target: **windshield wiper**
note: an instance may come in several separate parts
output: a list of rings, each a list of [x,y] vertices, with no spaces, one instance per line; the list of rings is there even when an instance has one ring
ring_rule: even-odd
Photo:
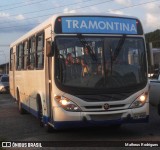
[[[126,35],[123,35],[122,37],[118,42],[117,46],[114,51],[114,54],[111,47],[110,47],[109,51],[110,49],[111,63],[111,73],[112,75],[113,62],[115,61],[119,54],[125,41]],[[113,52],[113,56],[112,54]]]
[[[77,36],[84,48],[85,46],[88,50],[89,54],[91,57],[93,61],[97,61],[97,58],[92,49],[89,45],[88,43],[82,35],[83,34],[77,34]]]
[[[119,40],[116,48],[115,49],[114,54],[112,60],[115,61],[119,54],[125,41],[126,35],[123,35],[121,39]]]

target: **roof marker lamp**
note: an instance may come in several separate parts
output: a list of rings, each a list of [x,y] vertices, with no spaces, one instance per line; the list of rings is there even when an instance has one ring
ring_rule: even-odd
[[[80,112],[81,110],[76,104],[69,99],[65,97],[61,96],[55,96],[55,98],[58,103],[64,110],[74,112]]]
[[[144,93],[137,98],[130,106],[129,108],[138,108],[143,106],[146,102],[148,95],[147,91],[146,93]]]

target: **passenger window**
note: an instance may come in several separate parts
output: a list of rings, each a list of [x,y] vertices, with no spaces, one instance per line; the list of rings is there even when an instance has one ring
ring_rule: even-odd
[[[17,70],[19,70],[23,69],[24,65],[24,60],[23,62],[24,57],[23,44],[19,44],[17,47],[17,68],[16,66]]]
[[[44,65],[44,33],[42,33],[38,35],[37,38],[37,45],[36,58],[37,58],[36,63],[36,68],[39,69],[43,69]]]
[[[25,41],[24,44],[24,68],[26,71],[28,64],[29,66],[29,57],[28,59],[29,52],[28,45],[28,41]]]
[[[36,56],[36,40],[35,36],[30,39],[30,44],[29,57],[29,64],[28,69],[34,69],[35,68]]]
[[[11,48],[10,51],[10,71],[13,71],[13,65],[14,61],[13,63],[14,59],[13,48]]]

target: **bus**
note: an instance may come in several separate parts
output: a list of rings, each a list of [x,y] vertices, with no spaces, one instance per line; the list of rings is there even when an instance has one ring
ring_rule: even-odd
[[[143,29],[140,20],[136,17],[102,14],[81,14],[75,13],[73,14],[60,14],[54,15],[47,20],[30,31],[11,44],[10,49],[10,69],[9,73],[10,81],[10,92],[17,102],[19,111],[22,114],[27,111],[35,116],[39,119],[40,124],[46,127],[48,132],[51,128],[56,130],[60,129],[76,127],[97,126],[106,126],[110,125],[115,127],[119,127],[125,123],[137,123],[148,122],[149,118],[149,96],[148,92],[149,88],[148,81],[147,54],[145,45],[145,41]]]

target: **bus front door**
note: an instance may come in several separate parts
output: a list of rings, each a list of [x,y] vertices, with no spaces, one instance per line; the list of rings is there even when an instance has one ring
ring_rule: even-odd
[[[52,104],[52,100],[51,102],[52,94],[51,96],[52,92],[51,93],[52,89],[52,71],[53,73],[52,69],[53,71],[52,67],[53,69],[52,62],[52,57],[45,57],[47,58],[46,61],[46,69],[47,67],[46,72],[46,74],[47,78],[45,79],[49,80],[45,83],[47,83],[46,86],[47,86],[46,89],[47,89],[46,93],[48,96],[47,95],[48,103],[48,113],[50,120],[51,123],[53,121],[53,117]],[[50,47],[51,45],[51,38],[47,38],[49,39],[46,39],[46,49]]]
[[[12,77],[12,84],[13,88],[12,86],[13,92],[14,93],[12,93],[14,97],[16,97],[16,93],[15,80],[15,76],[16,62],[16,56],[15,55],[17,54],[13,53],[13,65],[12,63],[13,67],[12,65],[13,72]]]

